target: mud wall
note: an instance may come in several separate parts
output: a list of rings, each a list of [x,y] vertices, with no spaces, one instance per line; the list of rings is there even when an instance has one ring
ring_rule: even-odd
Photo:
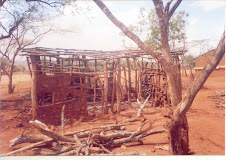
[[[204,67],[209,61],[212,57],[214,53],[214,50],[210,51],[196,58],[195,65],[195,67]],[[225,66],[225,53],[218,65],[219,66]]]
[[[65,105],[64,114],[65,119],[67,119],[71,120],[80,118],[81,115],[86,115],[87,111],[86,106],[86,97],[84,89],[81,86],[79,77],[73,77],[69,74],[63,73],[65,74],[56,74],[52,75],[40,74],[37,75],[37,99],[38,103],[37,114],[37,118],[43,122],[51,124],[57,125],[61,123],[61,113],[63,105]]]

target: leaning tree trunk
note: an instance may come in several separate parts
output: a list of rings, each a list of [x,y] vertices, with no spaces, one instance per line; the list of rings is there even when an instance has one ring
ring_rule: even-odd
[[[225,32],[224,32],[215,52],[215,53],[211,58],[211,59],[204,68],[197,78],[195,78],[191,85],[188,88],[183,98],[174,110],[174,112],[170,128],[170,135],[171,135],[170,139],[171,147],[171,151],[173,154],[182,155],[189,154],[189,150],[188,125],[187,120],[185,115],[188,110],[191,106],[194,99],[196,95],[203,85],[209,76],[214,70],[219,63],[225,53]]]

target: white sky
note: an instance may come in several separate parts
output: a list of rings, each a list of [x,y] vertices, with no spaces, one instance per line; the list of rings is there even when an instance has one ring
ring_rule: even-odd
[[[37,46],[59,48],[89,49],[104,50],[121,50],[123,45],[122,40],[125,39],[128,45],[136,46],[130,39],[120,36],[120,31],[104,14],[97,6],[93,1],[78,1],[78,6],[81,8],[85,7],[88,5],[91,11],[86,13],[82,12],[80,14],[76,14],[72,15],[69,9],[65,9],[65,15],[61,17],[56,20],[49,21],[49,24],[53,25],[66,30],[70,30],[73,32],[63,33],[55,33],[48,36],[43,39]],[[224,14],[225,0],[184,0],[178,8],[177,11],[184,10],[189,13],[187,29],[187,36],[189,42],[196,40],[209,39],[208,44],[204,50],[212,47],[216,47],[218,42],[220,39],[224,29]],[[115,16],[127,26],[131,24],[135,24],[138,20],[138,12],[141,7],[148,9],[153,8],[153,2],[148,0],[144,1],[118,1],[105,1],[106,6],[110,9]],[[191,54],[197,57],[200,53],[200,45],[195,47],[191,47],[187,54]]]

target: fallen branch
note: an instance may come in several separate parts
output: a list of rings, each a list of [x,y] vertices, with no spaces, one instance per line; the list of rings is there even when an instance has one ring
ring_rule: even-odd
[[[142,113],[142,110],[145,106],[148,101],[148,100],[150,96],[150,94],[146,99],[142,105],[141,104],[137,98],[137,101],[140,106],[140,108],[139,108],[137,113],[137,117],[141,117]]]
[[[145,155],[147,154],[143,151],[134,151],[130,152],[126,152],[120,153],[115,153],[114,156],[118,156],[129,155]],[[105,156],[109,156],[109,154],[90,154],[92,155]]]
[[[10,141],[11,145],[10,143],[10,147],[23,143],[35,143],[49,139],[49,137],[44,135],[39,134],[29,135],[23,135],[23,134],[15,138]]]
[[[40,150],[39,152],[36,152],[36,154],[46,155],[50,156],[51,155],[57,155],[62,154],[66,152],[70,151],[75,148],[72,146],[63,146],[63,147],[60,151],[56,151],[46,152]]]
[[[113,153],[107,149],[102,145],[97,143],[93,143],[99,146],[106,152],[111,155],[114,155],[114,153]]]
[[[165,130],[163,129],[161,130],[160,130],[151,131],[141,134],[137,136],[135,135],[136,136],[132,136],[125,138],[120,139],[112,140],[106,143],[106,145],[114,145],[116,146],[120,144],[132,142],[139,142],[139,140],[147,136],[159,133],[163,133]]]
[[[52,138],[57,141],[73,142],[75,142],[75,140],[61,135],[49,129],[46,125],[41,122],[37,120],[33,121],[30,121],[31,124],[42,133],[45,135],[47,135],[47,136]]]
[[[51,141],[54,139],[50,138],[49,139],[39,142],[32,144],[27,146],[14,151],[1,155],[3,156],[7,156],[12,155],[19,152],[34,148],[41,145]]]
[[[73,132],[69,132],[63,135],[66,136],[73,136],[75,134],[79,137],[77,138],[81,138],[88,137],[86,136],[88,134],[89,135],[90,132],[86,132],[86,131],[93,130],[92,133],[99,133],[103,131],[117,130],[121,130],[121,126],[130,125],[132,124],[117,124],[113,125],[103,126],[91,128],[87,129],[85,129],[78,131]],[[84,133],[85,135],[83,135]]]
[[[92,136],[92,139],[94,142],[98,142],[104,144],[104,143],[117,138],[123,138],[128,137],[132,135],[137,135],[142,132],[135,132],[121,131],[122,132],[118,131],[120,132],[105,134],[106,135],[102,134],[97,134]]]

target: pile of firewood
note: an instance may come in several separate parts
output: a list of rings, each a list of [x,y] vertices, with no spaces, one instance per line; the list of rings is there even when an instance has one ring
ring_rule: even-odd
[[[214,95],[208,96],[209,97],[215,102],[217,108],[224,109],[225,109],[225,91],[216,91]]]
[[[31,150],[34,154],[39,155],[98,155],[127,155],[142,154],[138,152],[115,154],[109,150],[113,149],[112,148],[120,146],[126,143],[133,142],[138,142],[143,145],[142,138],[155,134],[164,132],[164,129],[156,130],[150,130],[152,129],[150,121],[149,121],[142,116],[141,112],[149,98],[149,96],[143,104],[138,101],[141,106],[138,111],[136,117],[134,118],[127,119],[116,124],[113,124],[90,128],[78,131],[59,134],[54,131],[50,129],[43,123],[37,120],[33,121],[30,121],[30,124],[38,130],[42,134],[30,135],[23,135],[23,133],[9,142],[11,143],[10,147],[15,146],[19,144],[26,143],[32,143],[27,146],[20,148],[11,152],[4,154],[5,156],[12,155],[27,150]],[[134,125],[137,121],[141,121],[140,125],[138,126],[136,131],[130,131],[126,130],[126,126],[130,125]],[[144,126],[148,124],[150,126]]]

